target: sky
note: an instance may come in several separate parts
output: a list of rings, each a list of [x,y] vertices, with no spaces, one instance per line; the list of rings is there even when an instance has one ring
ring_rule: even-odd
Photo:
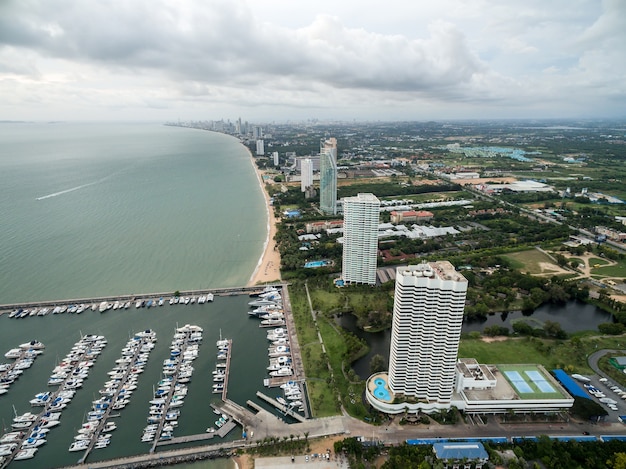
[[[411,120],[545,118],[626,118],[626,1],[622,0],[332,0],[0,0],[0,120],[232,120],[241,119],[253,122],[281,122],[310,119],[331,120]]]

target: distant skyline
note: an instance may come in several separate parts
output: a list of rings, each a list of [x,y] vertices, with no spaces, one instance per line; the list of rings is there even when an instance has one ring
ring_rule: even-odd
[[[202,120],[237,119],[260,122],[316,119],[329,120],[410,120],[528,118],[626,118],[626,3],[622,0],[441,0],[437,2],[407,2],[403,0],[318,1],[256,0],[241,1],[209,0],[113,0],[105,2],[90,0],[2,0],[0,10],[0,120]]]

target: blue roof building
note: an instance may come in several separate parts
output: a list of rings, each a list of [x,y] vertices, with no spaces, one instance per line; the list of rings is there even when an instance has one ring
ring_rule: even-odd
[[[433,443],[433,450],[437,458],[444,461],[449,462],[464,460],[469,461],[484,462],[488,460],[489,456],[482,443],[478,442],[451,442]]]
[[[556,378],[566,389],[572,396],[584,398],[591,399],[588,393],[583,390],[580,385],[569,376],[564,370],[560,369],[556,369],[552,371]]]

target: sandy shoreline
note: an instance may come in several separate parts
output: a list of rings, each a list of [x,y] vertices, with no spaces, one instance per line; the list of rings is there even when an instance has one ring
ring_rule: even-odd
[[[267,229],[267,237],[264,246],[264,251],[248,283],[248,286],[273,282],[280,281],[280,255],[276,247],[274,237],[276,233],[276,224],[278,221],[275,216],[273,208],[270,203],[270,198],[265,188],[265,184],[263,180],[263,173],[256,165],[252,154],[248,149],[253,167],[257,176],[261,189],[264,195],[268,220]]]

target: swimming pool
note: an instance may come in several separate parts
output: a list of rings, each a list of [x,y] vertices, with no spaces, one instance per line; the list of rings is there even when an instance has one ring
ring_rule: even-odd
[[[331,264],[331,261],[327,260],[318,260],[316,261],[310,261],[305,263],[304,268],[317,268],[326,266]]]
[[[388,389],[386,380],[380,377],[374,379],[374,383],[376,387],[373,391],[373,395],[378,399],[385,401],[391,401],[391,396]]]

